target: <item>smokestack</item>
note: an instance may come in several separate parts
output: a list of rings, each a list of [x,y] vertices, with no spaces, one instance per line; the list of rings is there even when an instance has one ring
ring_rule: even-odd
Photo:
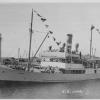
[[[49,46],[49,51],[52,51],[52,46]]]
[[[71,53],[72,45],[72,34],[67,34],[67,45],[66,52],[70,54]]]
[[[75,46],[75,52],[78,53],[79,44],[78,42]]]
[[[0,32],[0,34],[0,64],[1,62],[1,43],[2,37]]]

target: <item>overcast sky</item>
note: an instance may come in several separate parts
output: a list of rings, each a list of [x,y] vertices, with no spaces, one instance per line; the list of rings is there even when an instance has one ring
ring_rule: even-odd
[[[47,18],[46,25],[47,23],[49,25],[51,30],[54,32],[53,36],[59,41],[65,42],[66,40],[66,34],[70,33],[73,34],[73,50],[75,47],[75,45],[78,41],[79,45],[80,43],[79,50],[83,52],[83,54],[87,54],[89,53],[90,45],[90,30],[92,23],[96,28],[100,29],[100,3],[18,3],[4,4],[0,3],[0,33],[2,33],[2,56],[12,56],[17,57],[18,55],[18,48],[20,48],[21,57],[22,56],[26,56],[27,52],[28,54],[29,42],[29,31],[31,16],[31,12],[32,8],[42,15],[43,16]],[[36,14],[34,14],[33,26],[33,30],[37,30],[42,32],[44,33],[41,33],[35,32],[33,33],[32,42],[32,54],[34,54],[46,34],[44,32],[45,30],[44,25],[45,23],[42,22]],[[96,48],[96,56],[100,56],[100,35],[94,28],[93,33],[93,48]],[[57,47],[57,46],[52,40],[52,38],[50,38],[46,40],[41,50],[39,51],[41,51],[47,48],[48,45],[53,45],[56,49]]]

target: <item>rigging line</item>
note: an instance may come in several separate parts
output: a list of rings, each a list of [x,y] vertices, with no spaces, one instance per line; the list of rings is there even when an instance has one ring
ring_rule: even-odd
[[[49,34],[49,33],[48,31],[45,37],[40,45],[33,58],[37,57],[36,56],[36,55],[40,49],[42,45],[46,39]]]

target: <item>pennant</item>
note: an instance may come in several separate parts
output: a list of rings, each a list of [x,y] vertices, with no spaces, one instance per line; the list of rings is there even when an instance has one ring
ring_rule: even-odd
[[[95,28],[92,24],[91,26],[91,30],[93,30]]]
[[[45,25],[46,28],[50,27],[48,26],[50,25]]]
[[[100,34],[100,30],[98,29],[95,30]]]
[[[38,16],[41,17],[43,17],[41,15],[37,13]]]
[[[56,41],[56,40],[53,36],[53,40]]]
[[[51,31],[48,32],[51,34],[53,34],[53,32]]]
[[[34,10],[34,11],[39,17],[43,17],[41,15]]]
[[[45,22],[47,20],[45,18],[41,18],[42,22]]]
[[[96,29],[96,31],[99,31],[99,29]]]
[[[57,42],[55,43],[59,46],[61,43],[62,42]]]
[[[96,31],[100,32],[99,29],[96,29]]]

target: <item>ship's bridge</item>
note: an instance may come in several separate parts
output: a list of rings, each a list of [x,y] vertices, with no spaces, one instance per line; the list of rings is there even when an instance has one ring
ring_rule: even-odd
[[[43,51],[40,55],[40,57],[44,57],[53,58],[65,58],[65,52],[61,52],[55,51],[56,52],[47,51]],[[71,57],[78,57],[79,59],[79,55],[75,54],[70,54]],[[69,56],[69,54],[66,54],[66,56]]]
[[[41,65],[44,66],[50,66],[62,68],[70,68],[75,69],[73,68],[78,69],[83,68],[83,67],[80,61],[78,60],[80,60],[80,56],[77,54],[70,54],[71,58],[72,56],[72,62],[70,63],[66,63],[67,58],[66,57],[70,55],[69,54],[68,55],[67,53],[65,58],[65,52],[55,52],[45,51],[41,53],[41,59],[42,57]],[[73,63],[73,58],[75,60]],[[75,62],[77,63],[74,63]]]

